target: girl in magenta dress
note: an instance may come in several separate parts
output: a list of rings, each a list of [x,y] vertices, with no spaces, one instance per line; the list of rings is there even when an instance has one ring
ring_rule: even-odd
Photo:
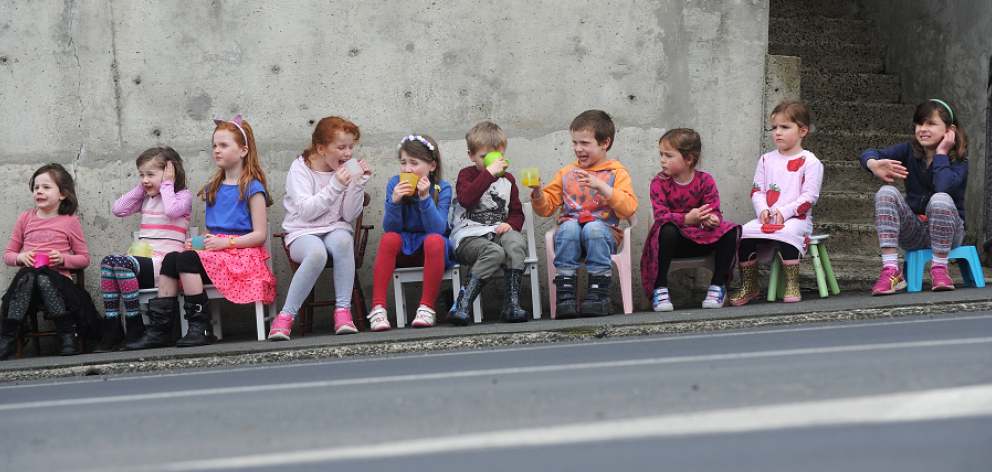
[[[802,140],[809,131],[810,114],[803,102],[785,101],[776,106],[771,115],[773,137],[778,150],[763,154],[757,166],[751,192],[751,199],[757,217],[744,225],[738,255],[742,281],[740,290],[731,297],[731,305],[741,306],[759,294],[756,263],[770,261],[777,249],[782,260],[785,283],[784,302],[797,302],[801,300],[798,282],[799,262],[807,250],[813,227],[811,212],[819,196],[823,173],[823,166],[813,153],[802,149]]]
[[[715,264],[707,296],[703,303],[703,308],[718,308],[723,307],[735,259],[740,233],[739,225],[723,220],[716,183],[709,174],[695,169],[701,157],[701,141],[698,133],[690,129],[673,129],[664,134],[659,141],[662,171],[651,182],[650,193],[655,221],[645,242],[641,262],[642,283],[645,293],[651,297],[654,311],[669,311],[673,309],[668,290],[668,271],[673,258],[695,257],[714,254]]]

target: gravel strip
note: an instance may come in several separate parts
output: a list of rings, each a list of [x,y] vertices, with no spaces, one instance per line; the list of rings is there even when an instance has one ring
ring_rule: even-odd
[[[178,358],[174,357],[149,358],[128,362],[116,362],[97,365],[47,368],[0,372],[0,382],[16,382],[99,375],[112,375],[172,371],[183,369],[219,367],[352,357],[483,348],[587,340],[597,338],[610,338],[713,331],[800,324],[973,312],[992,310],[992,302],[972,302],[965,303],[929,304],[924,306],[883,309],[862,309],[787,315],[765,315],[746,318],[682,322],[657,322],[622,326],[600,325],[514,334],[487,334],[426,340],[357,344],[344,346],[312,347],[265,352],[235,353],[218,352],[203,356]]]

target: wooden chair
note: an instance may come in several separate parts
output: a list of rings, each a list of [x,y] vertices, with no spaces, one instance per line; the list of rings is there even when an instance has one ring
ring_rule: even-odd
[[[39,318],[48,310],[41,304],[32,306],[27,314],[28,322],[28,329],[27,333],[20,336],[17,341],[17,345],[16,358],[22,358],[24,338],[30,338],[35,355],[40,355],[40,342],[39,338],[49,336],[57,336],[57,331],[39,331]],[[81,287],[85,287],[85,273],[83,269],[73,269],[69,271],[75,283]],[[84,340],[82,336],[78,336],[79,349],[80,353],[84,353]]]
[[[368,206],[372,197],[366,192],[364,196],[363,208],[355,222],[354,252],[355,256],[355,273],[351,301],[354,319],[359,330],[365,331],[365,322],[368,312],[366,307],[364,294],[359,280],[358,269],[362,268],[369,232],[374,229],[374,225],[363,225],[364,208]],[[299,310],[299,331],[301,338],[308,332],[312,332],[314,307],[335,306],[334,298],[323,300],[315,300],[315,289],[312,288]],[[279,238],[294,276],[300,264],[296,262],[290,257],[290,251],[285,238],[287,233],[277,233],[272,236]],[[333,259],[329,257],[325,269],[333,268]]]

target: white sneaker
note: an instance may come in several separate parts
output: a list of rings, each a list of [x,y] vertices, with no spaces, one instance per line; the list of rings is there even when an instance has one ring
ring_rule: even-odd
[[[386,308],[380,305],[376,305],[373,309],[367,316],[370,322],[370,329],[375,332],[389,330],[391,326],[388,320]]]
[[[433,327],[435,324],[435,320],[436,314],[434,310],[424,305],[420,305],[417,310],[415,319],[410,326],[419,328],[424,327]]]

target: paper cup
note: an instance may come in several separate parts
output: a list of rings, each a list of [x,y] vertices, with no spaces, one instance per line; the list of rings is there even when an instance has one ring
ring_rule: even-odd
[[[352,177],[352,179],[356,179],[362,175],[364,171],[359,163],[357,159],[350,159],[344,163],[343,167],[348,170]]]
[[[205,250],[205,236],[193,236],[192,239],[192,249],[197,250]]]
[[[521,185],[528,187],[534,186],[540,184],[540,178],[539,169],[535,167],[536,168],[524,168],[520,170],[521,178]]]
[[[410,182],[412,189],[408,195],[412,195],[416,193],[416,189],[419,179],[418,175],[411,173],[400,173],[400,180],[402,181],[404,180]]]
[[[33,267],[38,268],[50,265],[50,256],[47,254],[43,254],[39,253],[34,255],[35,263]]]

